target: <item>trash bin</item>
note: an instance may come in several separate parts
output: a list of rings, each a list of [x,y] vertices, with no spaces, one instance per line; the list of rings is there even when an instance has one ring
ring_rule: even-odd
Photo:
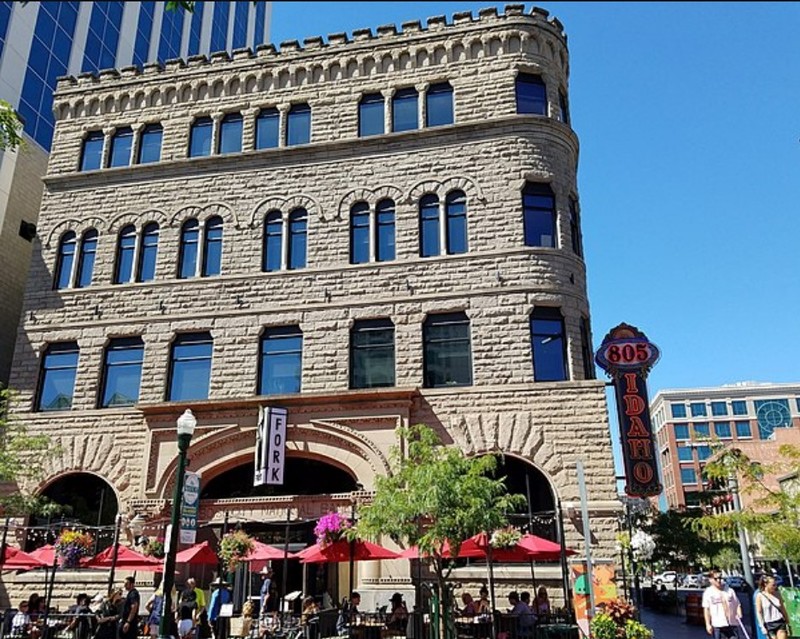
[[[702,606],[702,595],[693,593],[691,594],[687,594],[685,603],[686,615],[686,623],[688,624],[704,626],[705,622]]]

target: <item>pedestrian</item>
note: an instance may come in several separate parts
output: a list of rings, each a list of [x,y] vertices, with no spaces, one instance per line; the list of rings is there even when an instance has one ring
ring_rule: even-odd
[[[227,604],[231,603],[232,597],[229,584],[225,582],[220,576],[211,585],[212,593],[210,599],[208,615],[213,630],[215,639],[223,639],[227,634],[227,618],[222,615],[222,607]]]
[[[146,623],[148,628],[148,634],[154,639],[160,635],[160,626],[164,604],[163,581],[145,604],[145,609],[148,614]],[[172,591],[171,604],[172,612],[174,615],[176,599],[176,590],[173,585]]]
[[[117,634],[120,618],[120,606],[122,599],[122,589],[115,589],[103,601],[96,615],[97,624],[94,639],[117,639]]]
[[[272,582],[273,572],[269,566],[265,566],[261,569],[260,573],[262,580],[260,591],[260,602],[259,613],[262,617],[266,611],[266,605],[270,592]]]
[[[124,581],[124,588],[126,592],[123,605],[122,616],[120,622],[120,639],[135,639],[138,635],[138,616],[140,605],[140,595],[138,591],[135,587],[135,579],[131,576],[127,576]]]
[[[759,590],[756,596],[756,614],[759,626],[768,639],[787,639],[789,627],[788,623],[789,617],[777,586],[777,580],[771,575],[770,577],[762,577],[759,583]]]
[[[737,637],[736,626],[740,623],[742,612],[741,606],[737,595],[723,580],[720,571],[712,571],[709,575],[710,585],[705,589],[702,599],[702,605],[707,633],[716,639]]]
[[[193,588],[186,587],[181,594],[181,600],[178,609],[178,633],[179,639],[193,639],[194,631],[197,621],[197,597]]]
[[[75,615],[65,629],[73,632],[74,639],[88,639],[94,634],[94,615],[89,607],[90,599],[88,593],[81,593],[76,598],[76,603],[68,608],[68,614]]]

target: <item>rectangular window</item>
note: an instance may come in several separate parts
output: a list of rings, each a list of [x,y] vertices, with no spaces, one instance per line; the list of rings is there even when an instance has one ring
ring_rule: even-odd
[[[689,462],[693,461],[693,451],[691,447],[685,446],[678,446],[677,448],[679,461],[685,461]]]
[[[737,400],[731,402],[732,410],[733,415],[747,415],[747,402],[744,400]]]
[[[521,73],[517,76],[516,83],[516,92],[517,114],[531,114],[546,115],[547,111],[547,104],[546,87],[544,82],[540,76],[525,73]]]
[[[584,372],[584,379],[590,380],[596,378],[595,371],[595,367],[593,355],[593,350],[590,337],[590,327],[588,318],[582,316],[580,325],[581,335],[581,343]]]
[[[722,401],[716,401],[711,403],[712,416],[725,416],[728,414],[727,410],[727,406],[726,402]]]
[[[385,107],[383,95],[379,93],[364,95],[359,103],[359,136],[364,137],[374,135],[379,135],[384,133],[384,113]]]
[[[690,437],[688,424],[674,424],[674,431],[676,440],[688,440]]]
[[[109,167],[124,167],[130,165],[133,142],[133,130],[130,128],[124,128],[116,131],[111,140]]]
[[[531,317],[531,328],[533,351],[534,381],[562,381],[568,379],[567,368],[565,331],[563,318],[558,308],[535,308]]]
[[[47,347],[42,359],[37,406],[38,411],[51,411],[68,410],[72,407],[76,374],[79,355],[78,345],[74,342],[53,344]]]
[[[711,457],[711,447],[708,445],[697,446],[698,460],[701,461],[705,461]]]
[[[288,113],[287,120],[287,146],[290,146],[309,143],[311,138],[311,108],[306,104],[299,104],[291,107]]]
[[[179,334],[173,343],[171,353],[169,391],[167,401],[199,400],[208,398],[212,362],[213,340],[208,332]]]
[[[418,129],[418,94],[416,90],[412,88],[398,90],[394,95],[392,101],[392,132],[399,132]]]
[[[220,123],[219,142],[219,152],[220,154],[241,152],[242,148],[243,118],[239,113],[235,114],[229,114],[224,117]]]
[[[678,404],[674,403],[670,405],[672,418],[686,418],[687,416],[686,408],[685,404]]]
[[[85,171],[96,170],[101,168],[103,147],[104,139],[104,135],[102,131],[93,131],[88,133],[83,143],[80,170]]]
[[[710,428],[708,422],[699,422],[694,424],[694,432],[695,438],[706,438],[710,437]]]
[[[570,122],[569,110],[567,97],[564,91],[559,91],[559,119],[566,124],[569,124]]]
[[[453,105],[453,90],[449,83],[431,84],[426,93],[426,127],[432,127],[453,124],[454,120]]]
[[[728,439],[732,438],[732,433],[731,426],[730,422],[717,422],[714,426],[717,437],[724,439]]]
[[[162,143],[163,131],[161,124],[151,124],[146,126],[142,132],[140,139],[138,155],[138,163],[142,164],[160,161],[160,156]]]
[[[273,108],[270,108],[261,110],[256,120],[256,136],[255,149],[277,148],[279,145],[279,113],[277,109]]]
[[[214,9],[212,19],[210,53],[227,50],[227,39],[230,5],[226,0],[222,2],[212,2]]]
[[[691,417],[703,416],[707,416],[707,411],[705,403],[690,403]]]
[[[696,484],[697,482],[696,472],[694,468],[683,467],[680,469],[681,475],[681,480],[683,484]]]
[[[364,388],[389,387],[395,385],[395,363],[394,326],[390,320],[386,319],[379,320],[367,320],[355,322],[351,331],[350,387],[355,389]]]
[[[298,326],[267,328],[261,338],[260,353],[260,376],[258,390],[259,395],[298,393],[301,388],[302,366],[302,347],[303,335]]]
[[[138,401],[139,396],[144,350],[144,345],[140,337],[112,339],[106,349],[103,374],[101,407],[132,406]]]
[[[189,157],[199,157],[211,155],[211,149],[213,130],[213,120],[207,116],[203,118],[198,118],[192,125],[190,133],[190,140]]]
[[[424,386],[428,388],[471,385],[472,381],[471,343],[470,336],[470,321],[464,313],[429,315],[423,325]]]
[[[525,246],[555,247],[556,219],[555,198],[551,188],[548,184],[534,183],[527,183],[523,191],[523,226]]]
[[[749,421],[736,421],[735,423],[737,438],[752,438],[752,432],[751,425]]]

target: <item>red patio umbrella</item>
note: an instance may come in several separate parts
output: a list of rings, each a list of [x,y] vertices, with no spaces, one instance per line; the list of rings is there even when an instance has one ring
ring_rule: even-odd
[[[410,559],[420,559],[420,552],[418,546],[412,546],[399,553],[399,557]],[[442,557],[450,559],[450,546],[449,542],[445,542],[442,549]],[[427,553],[422,553],[422,558],[427,558],[433,556]]]
[[[55,546],[48,544],[32,551],[27,554],[43,562],[48,566],[52,566],[56,562]]]
[[[557,561],[561,555],[561,548],[558,544],[534,535],[527,534],[522,536],[519,542],[511,548],[492,548],[491,552],[492,560],[498,562],[526,562],[531,560],[540,561]],[[463,558],[487,558],[490,538],[486,533],[479,533],[462,543],[458,557]],[[577,551],[566,549],[566,555],[574,555]]]
[[[210,545],[208,541],[204,541],[181,551],[176,554],[176,563],[183,563],[198,566],[198,565],[209,566],[217,566],[219,562],[219,558]]]
[[[16,548],[7,545],[4,550],[2,564],[2,570],[29,570],[40,567],[47,567],[46,563]]]
[[[116,569],[125,569],[131,571],[163,572],[163,565],[161,561],[144,555],[133,550],[126,546],[118,545],[117,556],[115,565]],[[95,569],[107,569],[111,568],[113,563],[114,546],[111,546],[106,549],[85,563],[85,567]]]
[[[352,542],[345,540],[339,540],[322,547],[318,543],[295,554],[294,557],[299,559],[304,563],[331,563],[344,562],[352,560],[356,561],[390,559],[400,558],[400,554],[363,539]]]

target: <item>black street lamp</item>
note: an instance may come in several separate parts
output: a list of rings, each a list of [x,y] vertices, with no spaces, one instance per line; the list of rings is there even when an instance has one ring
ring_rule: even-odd
[[[179,518],[186,465],[186,456],[197,421],[190,408],[186,410],[177,420],[177,431],[179,455],[175,483],[175,490],[172,504],[171,525],[167,551],[165,556],[164,573],[162,582],[163,594],[162,601],[163,607],[159,627],[159,639],[170,639],[170,620],[172,608],[172,593],[179,533]]]

